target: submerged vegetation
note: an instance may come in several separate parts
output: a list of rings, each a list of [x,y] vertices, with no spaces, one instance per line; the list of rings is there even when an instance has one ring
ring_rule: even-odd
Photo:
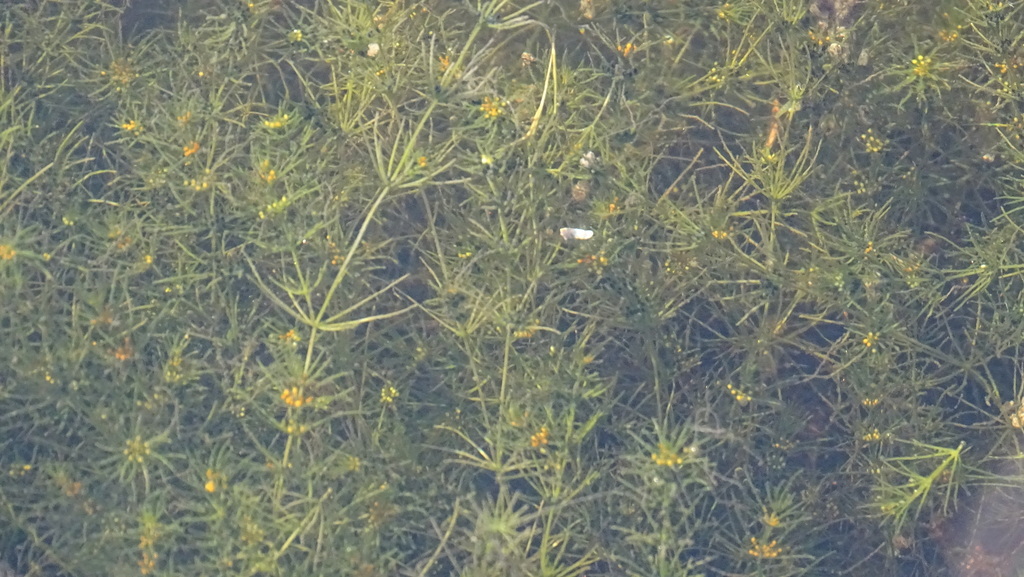
[[[1024,410],[1024,3],[995,1],[667,0],[193,1],[38,0],[6,3],[0,17],[0,558],[20,575],[601,576],[1010,575],[1021,560]]]

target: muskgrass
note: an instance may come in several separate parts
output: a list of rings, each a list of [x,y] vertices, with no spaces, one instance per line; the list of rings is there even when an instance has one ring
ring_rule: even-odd
[[[1011,50],[1024,36],[1021,5],[977,0],[937,9],[928,3],[842,0],[648,1],[300,2],[216,0],[155,7],[88,0],[13,3],[0,16],[0,390],[0,559],[19,574],[528,575],[681,575],[940,574],[970,566],[1009,567],[1019,563],[1017,514],[1004,512],[1019,492],[1018,442],[1023,428],[1020,168],[1024,163],[1024,64]],[[1006,539],[983,539],[990,524]],[[568,227],[594,233],[563,239]]]

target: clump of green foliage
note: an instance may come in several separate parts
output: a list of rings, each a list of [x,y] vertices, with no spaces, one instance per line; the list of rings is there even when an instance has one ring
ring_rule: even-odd
[[[1009,567],[1020,559],[1016,500],[1021,482],[1024,231],[1024,6],[1019,3],[807,0],[455,1],[212,0],[165,3],[50,0],[8,3],[0,19],[0,557],[21,575],[681,576],[930,575],[967,567]],[[562,227],[593,229],[590,240],[563,240]],[[977,540],[996,526],[1005,540]]]

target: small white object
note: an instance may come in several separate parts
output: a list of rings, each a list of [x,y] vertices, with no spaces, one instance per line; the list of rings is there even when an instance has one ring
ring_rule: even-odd
[[[561,237],[565,240],[587,240],[593,237],[594,231],[586,229],[564,227],[559,230]]]
[[[580,158],[579,162],[580,166],[584,168],[591,169],[595,167],[597,163],[597,156],[592,150],[587,152]]]
[[[869,53],[867,49],[863,49],[860,53],[858,57],[857,64],[860,66],[867,66],[869,62]]]
[[[377,43],[369,43],[367,50],[367,56],[373,58],[379,54],[380,50],[380,45]]]

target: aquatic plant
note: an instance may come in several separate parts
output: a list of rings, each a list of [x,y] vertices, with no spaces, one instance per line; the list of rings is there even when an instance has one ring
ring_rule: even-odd
[[[985,0],[935,3],[779,0],[602,2],[598,0],[369,2],[226,0],[167,4],[50,0],[12,3],[0,15],[0,397],[0,560],[18,574],[258,575],[654,575],[999,574],[1019,562],[1019,444],[1024,425],[1021,183],[1024,7]]]

